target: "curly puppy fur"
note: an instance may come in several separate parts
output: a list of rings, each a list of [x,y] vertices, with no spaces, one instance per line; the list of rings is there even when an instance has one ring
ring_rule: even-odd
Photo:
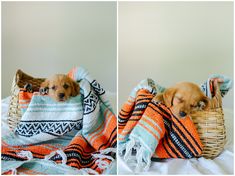
[[[71,97],[77,96],[79,94],[80,90],[79,84],[74,81],[74,80],[67,76],[62,74],[57,74],[47,79],[41,84],[40,90],[47,90],[49,96],[53,98],[55,101],[62,102],[67,100]]]

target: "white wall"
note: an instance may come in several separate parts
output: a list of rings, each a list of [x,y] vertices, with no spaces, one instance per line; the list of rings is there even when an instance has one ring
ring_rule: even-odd
[[[210,74],[217,73],[226,75],[233,79],[233,2],[141,2],[119,2],[119,109],[126,100],[133,87],[137,85],[140,80],[150,77],[160,84],[165,86],[169,86],[179,81],[191,81],[199,84],[205,81]],[[224,99],[224,107],[233,108],[233,90],[231,90]]]
[[[47,77],[56,73],[67,73],[72,67],[80,65],[88,69],[91,74],[103,85],[106,90],[116,92],[116,40],[116,2],[2,2],[2,97],[10,96],[10,90],[13,77],[17,69],[21,69],[26,72],[36,77]]]

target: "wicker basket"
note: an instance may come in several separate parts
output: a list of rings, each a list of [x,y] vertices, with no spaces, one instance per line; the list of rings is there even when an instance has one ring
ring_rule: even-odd
[[[216,95],[212,99],[210,103],[211,106],[209,110],[205,111],[200,111],[194,112],[191,116],[197,128],[199,135],[204,147],[203,148],[202,156],[206,158],[213,158],[219,155],[222,151],[226,141],[226,132],[224,122],[224,116],[222,106],[222,98],[219,89],[217,88]],[[10,129],[14,130],[21,118],[21,111],[18,104],[19,100],[18,96],[20,88],[23,88],[26,83],[31,83],[33,86],[33,91],[38,91],[41,83],[46,79],[42,78],[34,78],[26,74],[20,70],[18,70],[13,80],[11,92],[12,94],[9,107],[9,111],[8,116],[9,114],[8,122]]]
[[[224,116],[222,106],[222,98],[218,86],[216,89],[216,95],[212,98],[210,102],[210,106],[209,110],[203,111],[198,111],[191,114],[192,119],[194,122],[197,128],[203,147],[202,155],[203,157],[212,159],[219,155],[222,151],[226,142],[226,131],[224,123]]]
[[[20,70],[17,70],[15,77],[14,75],[11,91],[11,96],[8,113],[8,123],[9,127],[11,130],[15,129],[15,128],[20,120],[22,115],[21,116],[21,111],[19,105],[19,94],[20,88],[23,88],[26,83],[28,83],[32,84],[33,87],[33,91],[39,91],[40,85],[45,79],[43,78],[35,78],[31,76],[27,75],[27,74]]]

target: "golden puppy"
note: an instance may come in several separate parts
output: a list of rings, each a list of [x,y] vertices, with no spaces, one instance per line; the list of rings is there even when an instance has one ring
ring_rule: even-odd
[[[174,86],[167,89],[162,93],[155,96],[154,99],[156,101],[160,101],[166,105],[167,107],[171,108],[172,113],[177,117],[179,118],[183,118],[188,115],[193,111],[198,110],[202,110],[208,108],[209,104],[209,100],[200,89],[196,84],[188,82],[182,82],[178,83]]]
[[[73,97],[78,95],[80,91],[80,88],[78,84],[73,80],[69,77],[65,75],[61,74],[57,74],[51,77],[52,78],[47,79],[41,84],[40,91],[41,94],[47,94],[55,100],[59,102],[62,102],[68,100],[71,96]]]

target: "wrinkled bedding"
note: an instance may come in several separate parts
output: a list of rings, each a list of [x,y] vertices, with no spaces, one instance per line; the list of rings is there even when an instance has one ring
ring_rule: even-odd
[[[224,108],[225,119],[225,123],[227,135],[227,142],[224,150],[219,156],[212,160],[210,159],[206,159],[202,157],[197,159],[196,158],[190,159],[167,159],[160,161],[152,162],[152,163],[148,172],[134,173],[134,163],[130,163],[126,164],[122,157],[118,156],[118,174],[139,174],[144,175],[173,174],[188,174],[192,175],[192,174],[196,175],[209,174],[234,174],[234,135],[233,128],[234,120],[233,109],[228,109]]]

